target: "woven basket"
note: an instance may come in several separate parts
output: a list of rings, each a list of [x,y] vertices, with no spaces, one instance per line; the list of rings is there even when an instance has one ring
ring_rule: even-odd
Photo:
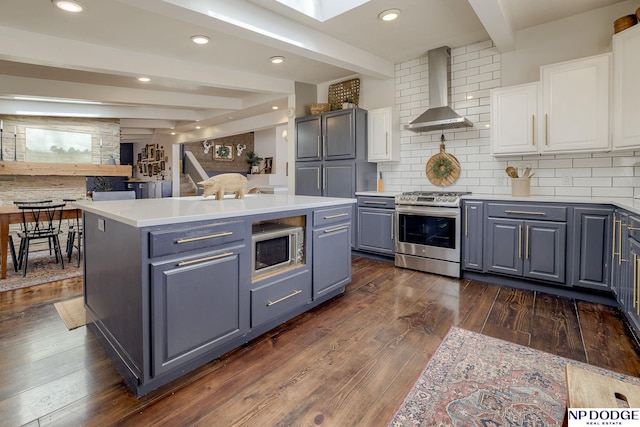
[[[330,85],[328,91],[328,101],[330,104],[332,110],[338,110],[342,108],[342,104],[346,102],[355,104],[357,106],[359,102],[360,83],[360,79],[357,78],[342,82]]]
[[[327,103],[316,103],[310,105],[310,113],[313,114],[319,114],[319,113],[331,111],[331,104]]]
[[[637,15],[630,14],[632,15],[627,15],[617,19],[614,22],[614,33],[618,33],[632,26],[637,24],[638,20]],[[636,14],[639,12],[636,10]]]

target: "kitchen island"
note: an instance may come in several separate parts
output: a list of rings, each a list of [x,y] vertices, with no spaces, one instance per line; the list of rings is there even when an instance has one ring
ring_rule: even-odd
[[[248,195],[243,199],[216,200],[202,197],[171,198],[74,203],[83,210],[85,256],[84,295],[89,327],[96,335],[121,375],[136,395],[141,396],[255,338],[282,323],[342,293],[351,279],[351,224],[354,199],[331,198],[275,194],[271,195]],[[298,230],[302,237],[295,247],[290,243],[271,247],[280,249],[277,258],[284,254],[290,259],[278,261],[281,266],[262,274],[256,264],[254,230],[273,227]]]

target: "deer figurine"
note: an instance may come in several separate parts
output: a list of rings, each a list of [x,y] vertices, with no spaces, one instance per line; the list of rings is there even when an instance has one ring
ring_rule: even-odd
[[[236,148],[237,152],[237,157],[241,156],[242,153],[246,148],[247,147],[246,144],[237,144]]]
[[[212,146],[213,148],[214,142],[212,141],[206,140],[204,141],[203,142],[204,150],[204,154],[208,154]]]

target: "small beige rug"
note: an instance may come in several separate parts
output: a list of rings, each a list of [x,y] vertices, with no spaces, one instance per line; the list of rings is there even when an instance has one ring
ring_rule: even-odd
[[[55,303],[54,306],[67,327],[70,330],[86,325],[86,314],[84,304],[84,297],[82,296],[73,299]]]

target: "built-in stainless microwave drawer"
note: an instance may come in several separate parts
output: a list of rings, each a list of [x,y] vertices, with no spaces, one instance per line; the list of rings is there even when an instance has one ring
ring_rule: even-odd
[[[251,290],[251,328],[255,327],[270,320],[274,319],[300,306],[307,304],[311,302],[311,274],[309,269],[305,267],[301,267],[296,273],[292,274],[288,273],[275,276],[257,282],[254,284],[264,284],[263,286]]]
[[[213,247],[233,242],[239,241],[244,239],[245,231],[245,223],[242,221],[230,221],[228,222],[220,222],[196,226],[192,226],[181,228],[175,228],[168,230],[151,231],[149,234],[149,250],[151,258],[160,256]]]
[[[565,222],[567,219],[567,208],[563,206],[552,205],[548,204],[523,204],[501,203],[487,203],[487,216],[491,217],[540,220],[557,221]]]
[[[318,210],[314,211],[313,216],[313,221],[314,227],[322,226],[324,225],[341,222],[349,220],[352,218],[353,205],[349,204],[350,205],[345,205],[338,208],[333,208]]]

